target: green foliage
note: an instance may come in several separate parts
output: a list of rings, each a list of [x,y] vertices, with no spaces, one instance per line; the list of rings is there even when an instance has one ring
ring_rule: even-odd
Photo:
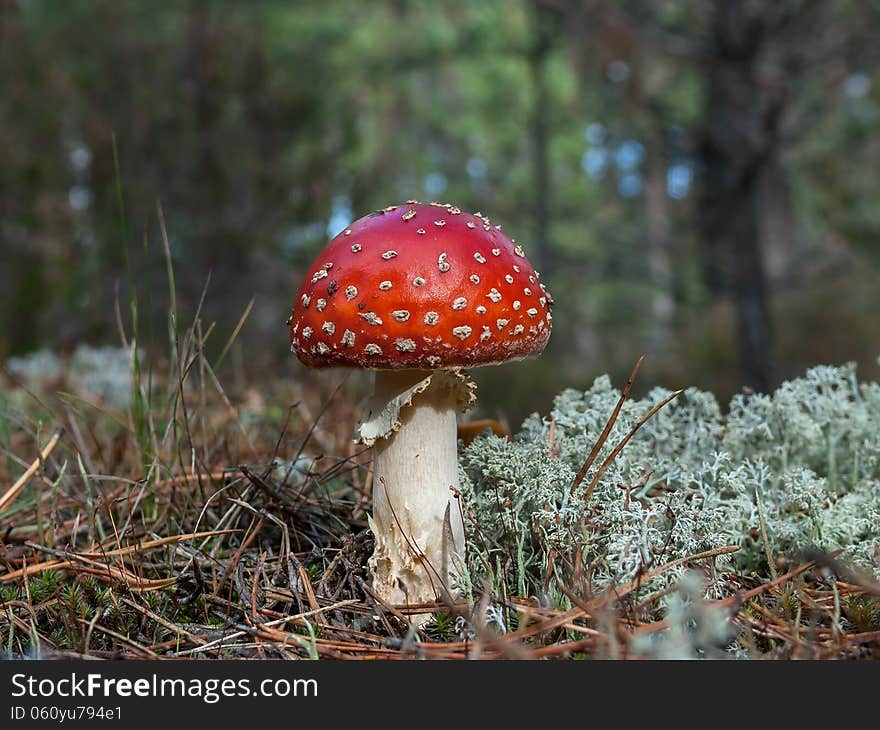
[[[32,604],[39,604],[51,596],[56,590],[59,583],[59,576],[57,572],[53,570],[46,570],[33,578],[30,583],[29,587],[31,600]]]
[[[622,583],[673,560],[723,546],[737,545],[740,551],[717,559],[707,591],[718,595],[726,568],[770,574],[761,536],[758,498],[764,514],[767,537],[773,559],[809,550],[831,551],[841,547],[856,564],[877,572],[880,546],[880,383],[857,383],[854,366],[811,368],[804,377],[782,384],[773,395],[735,395],[725,416],[713,395],[691,388],[648,421],[604,472],[588,502],[583,499],[585,488],[608,453],[653,405],[670,393],[656,388],[644,399],[626,401],[602,452],[578,489],[569,494],[574,477],[599,436],[620,395],[606,376],[599,377],[587,391],[566,390],[557,396],[549,416],[531,415],[513,441],[485,434],[464,449],[461,460],[470,532],[469,576],[478,585],[484,576],[498,588],[497,557],[507,566],[504,581],[510,590],[543,596],[547,561],[573,565],[579,553],[594,590]],[[685,569],[664,571],[651,587],[660,588],[672,584]]]
[[[556,333],[543,360],[519,366],[534,402],[510,398],[511,389],[484,389],[483,406],[500,405],[518,419],[557,390],[559,379],[583,387],[582,372],[626,368],[634,352],[660,344],[676,374],[728,393],[742,380],[724,372],[733,359],[736,328],[703,321],[719,303],[719,289],[704,277],[716,254],[700,232],[705,184],[708,177],[703,143],[715,117],[735,129],[733,116],[711,114],[711,64],[701,63],[705,53],[722,58],[709,23],[722,2],[602,3],[583,17],[580,3],[525,0],[442,0],[209,3],[94,0],[91,4],[32,1],[0,3],[0,70],[6,83],[0,105],[0,133],[6,150],[0,176],[4,265],[0,270],[0,358],[38,348],[118,341],[117,307],[130,342],[153,350],[166,310],[194,311],[212,271],[203,320],[216,323],[206,347],[214,358],[255,293],[254,312],[240,338],[256,371],[289,355],[281,327],[296,282],[329,235],[354,217],[405,198],[443,199],[488,214],[524,245],[556,299]],[[872,258],[879,225],[872,176],[859,173],[877,163],[880,118],[874,47],[880,13],[850,0],[832,3],[768,3],[754,11],[754,22],[782,23],[786,32],[756,35],[763,76],[754,91],[771,94],[763,162],[779,160],[779,168],[747,177],[759,197],[770,290],[785,281],[780,300],[796,296],[797,319],[787,318],[775,353],[782,371],[834,356],[865,359],[870,349],[877,298],[868,282],[861,307],[850,296],[812,307],[827,285],[826,266],[848,287],[854,278],[839,257],[849,241]],[[147,413],[155,404],[148,371],[135,360],[132,423],[148,453]],[[820,28],[834,63],[804,62],[822,44]],[[694,177],[675,196],[668,193],[670,172]],[[155,215],[160,200],[169,236],[167,251]],[[174,287],[160,286],[173,262]],[[790,134],[769,132],[778,117]]]
[[[454,640],[455,636],[455,622],[452,616],[446,612],[437,612],[433,614],[431,622],[427,625],[426,630],[427,635],[433,640],[440,641],[447,641]]]

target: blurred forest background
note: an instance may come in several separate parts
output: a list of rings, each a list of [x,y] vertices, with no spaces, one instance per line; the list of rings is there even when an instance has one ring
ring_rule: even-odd
[[[542,359],[477,372],[483,410],[518,420],[564,386],[585,386],[604,371],[622,382],[640,353],[650,354],[638,387],[696,385],[714,390],[722,401],[745,385],[762,391],[816,363],[857,360],[863,377],[877,377],[880,351],[880,210],[880,3],[851,0],[369,0],[231,2],[227,0],[0,0],[0,359],[44,347],[68,352],[76,343],[119,343],[115,302],[130,327],[125,258],[130,258],[143,330],[163,331],[169,298],[156,204],[161,202],[170,239],[181,316],[192,318],[210,273],[202,317],[216,323],[213,346],[221,348],[253,297],[255,303],[231,358],[249,378],[310,377],[290,356],[285,321],[305,267],[333,234],[371,210],[411,198],[448,202],[489,215],[524,246],[556,299],[553,337]],[[117,147],[127,224],[120,224],[113,138]]]

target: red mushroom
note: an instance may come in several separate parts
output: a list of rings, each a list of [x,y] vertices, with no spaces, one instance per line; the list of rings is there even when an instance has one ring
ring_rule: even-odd
[[[383,599],[393,603],[422,603],[449,597],[457,572],[455,561],[464,557],[464,531],[461,509],[455,498],[459,487],[455,414],[472,400],[472,387],[461,369],[519,359],[541,353],[551,333],[551,298],[521,248],[483,215],[464,213],[456,206],[410,202],[366,215],[330,241],[309,270],[294,305],[291,320],[291,347],[302,362],[313,367],[344,366],[376,370],[373,401],[360,427],[362,441],[374,445],[374,509],[371,525],[377,542],[370,564],[374,588]]]

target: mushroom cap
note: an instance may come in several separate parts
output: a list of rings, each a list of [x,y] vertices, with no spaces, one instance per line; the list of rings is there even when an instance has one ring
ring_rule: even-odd
[[[552,319],[550,309],[553,301],[521,248],[481,214],[469,214],[450,204],[408,202],[401,206],[391,206],[362,217],[330,241],[309,269],[294,304],[291,319],[291,349],[304,364],[314,367],[353,367],[373,369],[444,369],[496,364],[541,353],[550,336]]]

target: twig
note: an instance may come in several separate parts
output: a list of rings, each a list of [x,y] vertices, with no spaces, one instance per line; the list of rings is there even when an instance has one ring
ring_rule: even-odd
[[[181,634],[191,643],[201,645],[206,643],[206,640],[199,636],[187,631],[179,626],[157,614],[145,606],[143,606],[132,600],[122,596],[121,600],[135,610],[155,622],[176,634],[177,638],[175,641],[179,642]]]
[[[94,628],[104,633],[123,644],[130,647],[136,651],[142,653],[148,658],[158,658],[157,654],[146,647],[141,645],[129,638],[117,632],[102,626],[94,621],[90,622],[77,618],[77,621],[90,629]]]
[[[360,603],[358,599],[350,599],[341,601],[326,607],[312,611],[305,612],[291,616],[287,616],[260,624],[257,626],[266,627],[272,627],[290,622],[299,622],[322,611],[329,611]],[[232,648],[225,643],[249,634],[247,631],[238,631],[207,644],[180,652],[176,655],[181,656],[224,648]]]
[[[141,552],[166,545],[207,536],[240,532],[236,529],[225,530],[209,531],[184,535],[161,538],[108,551],[76,553],[54,549],[32,543],[25,544],[32,549],[48,553],[64,559],[33,564],[12,572],[0,575],[0,582],[8,582],[25,576],[42,572],[46,570],[64,568],[68,567],[77,561],[91,562],[98,558],[122,557],[132,553]]]

